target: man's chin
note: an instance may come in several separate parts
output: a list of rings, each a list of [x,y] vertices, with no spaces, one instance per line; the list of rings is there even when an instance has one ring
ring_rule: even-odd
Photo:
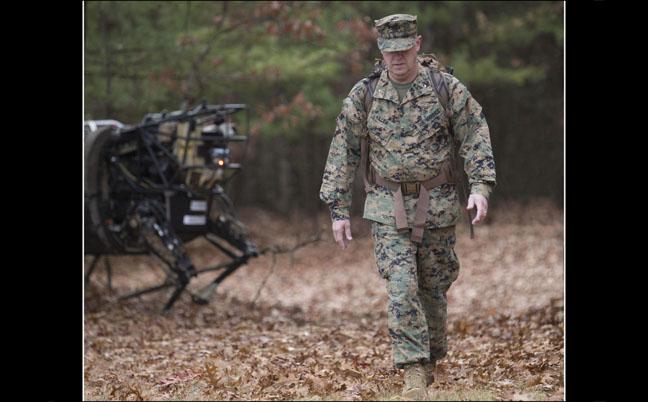
[[[398,80],[404,79],[406,76],[406,71],[403,71],[395,70],[393,71],[392,72],[392,78],[394,78]]]

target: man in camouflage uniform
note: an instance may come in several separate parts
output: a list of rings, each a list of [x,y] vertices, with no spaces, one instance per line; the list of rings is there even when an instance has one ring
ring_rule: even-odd
[[[325,168],[319,197],[330,206],[334,238],[344,250],[352,238],[349,212],[353,179],[360,160],[361,139],[367,138],[369,145],[368,160],[373,181],[368,183],[363,217],[372,221],[372,233],[378,272],[387,282],[388,298],[388,324],[395,366],[405,370],[404,397],[411,399],[425,399],[436,361],[446,356],[447,291],[458,275],[459,263],[455,253],[455,226],[459,219],[461,208],[451,174],[443,175],[455,143],[471,186],[467,209],[478,208],[473,225],[483,220],[487,212],[487,199],[495,184],[495,169],[488,128],[482,109],[463,84],[450,74],[442,73],[449,91],[448,107],[453,111],[449,119],[433,86],[430,73],[417,59],[422,37],[417,35],[416,15],[396,14],[375,21],[378,32],[378,44],[385,66],[375,86],[370,110],[365,111],[368,78],[358,81],[344,100]],[[422,211],[423,221],[417,224],[416,209],[420,198],[425,198]],[[407,216],[398,217],[399,209]],[[421,234],[415,237],[416,225]]]

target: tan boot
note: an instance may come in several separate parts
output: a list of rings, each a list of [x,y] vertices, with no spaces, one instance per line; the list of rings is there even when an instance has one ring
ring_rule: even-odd
[[[405,399],[410,400],[419,401],[428,400],[428,396],[426,386],[426,376],[425,369],[421,363],[415,363],[405,366],[404,381],[404,385],[402,395]]]

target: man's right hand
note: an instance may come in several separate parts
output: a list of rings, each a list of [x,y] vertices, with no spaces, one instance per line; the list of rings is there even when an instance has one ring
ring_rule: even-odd
[[[333,235],[335,240],[340,246],[343,250],[347,247],[348,241],[352,240],[351,231],[351,227],[350,220],[347,219],[343,220],[337,220],[333,221],[332,226]]]

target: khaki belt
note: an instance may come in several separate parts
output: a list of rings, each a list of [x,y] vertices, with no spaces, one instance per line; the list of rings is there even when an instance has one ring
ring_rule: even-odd
[[[415,216],[412,229],[411,240],[419,245],[422,242],[423,232],[426,221],[429,204],[429,191],[434,188],[443,184],[450,183],[454,183],[450,162],[446,161],[442,167],[440,173],[436,176],[430,179],[423,181],[399,182],[390,180],[382,177],[371,166],[370,173],[375,183],[390,190],[394,197],[394,213],[397,231],[401,231],[409,229],[404,204],[403,195],[419,194],[416,206]]]

